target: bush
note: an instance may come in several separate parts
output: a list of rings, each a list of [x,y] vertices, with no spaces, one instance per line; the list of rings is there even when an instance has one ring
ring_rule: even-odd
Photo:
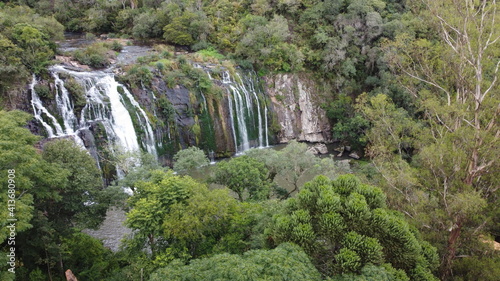
[[[197,53],[202,55],[204,57],[210,57],[215,58],[221,60],[225,59],[225,56],[221,54],[215,49],[212,47],[208,47],[207,49],[203,49],[198,51]]]
[[[94,68],[103,68],[109,66],[109,60],[112,56],[109,51],[110,51],[110,45],[103,43],[95,43],[82,50],[78,50],[73,53],[73,58],[79,62]]]
[[[51,98],[52,94],[51,96],[50,88],[46,85],[42,84],[38,84],[34,86],[34,89],[37,95],[41,98],[48,99],[46,98]]]
[[[150,70],[147,66],[143,66],[135,65],[133,67],[128,70],[126,75],[125,77],[132,86],[141,86],[141,83],[145,85],[146,85],[150,84],[153,77],[153,75]]]
[[[150,12],[140,14],[134,18],[134,26],[132,29],[132,34],[134,38],[144,39],[149,38],[154,38],[161,37],[162,33],[162,21],[159,14]]]
[[[68,91],[70,94],[72,98],[74,103],[74,108],[79,109],[83,108],[86,104],[85,90],[84,90],[83,86],[78,83],[73,79],[71,78],[65,81],[65,87]]]
[[[123,46],[120,42],[116,41],[113,41],[111,47],[112,50],[117,52],[121,52],[123,48]]]
[[[182,173],[186,173],[190,170],[193,170],[205,165],[209,164],[209,160],[203,151],[197,147],[193,146],[182,150],[178,152],[174,157],[175,162],[173,168],[175,172]]]

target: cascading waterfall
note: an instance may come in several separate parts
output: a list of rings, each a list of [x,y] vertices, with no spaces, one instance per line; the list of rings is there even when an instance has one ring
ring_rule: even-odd
[[[42,125],[46,130],[49,138],[57,136],[61,136],[64,134],[62,128],[55,117],[45,108],[38,95],[35,89],[37,82],[35,75],[33,74],[32,81],[30,85],[30,89],[32,94],[31,104],[34,112],[34,116]],[[49,121],[51,122],[52,126],[47,123],[44,119],[43,116]],[[55,128],[55,134],[53,133]]]
[[[228,103],[234,141],[237,153],[240,153],[254,147],[261,147],[268,146],[267,113],[267,106],[264,107],[264,110],[261,110],[261,103],[259,100],[259,93],[255,87],[252,77],[243,76],[237,73],[237,79],[232,79],[229,71],[222,72],[222,81],[223,85],[227,85],[229,89]],[[261,112],[264,112],[264,118],[265,122],[262,121],[263,117]],[[254,140],[257,139],[258,143]]]
[[[265,108],[264,118],[265,116],[265,133],[266,147],[269,147],[268,128],[267,130],[268,126],[268,120],[267,116],[268,112],[267,105]]]
[[[35,91],[39,88],[35,76],[30,86],[32,94],[31,103],[35,117],[46,131],[49,138],[71,136],[82,146],[84,142],[80,137],[84,138],[89,150],[97,157],[96,151],[92,139],[97,139],[96,145],[100,150],[103,138],[111,153],[118,153],[117,149],[127,153],[143,149],[157,157],[161,150],[161,160],[168,159],[177,149],[178,139],[187,140],[191,133],[188,117],[181,115],[175,117],[177,131],[170,136],[169,122],[154,129],[149,119],[150,114],[143,109],[127,87],[116,81],[113,73],[101,71],[82,72],[69,70],[60,65],[50,68],[56,90],[53,101],[47,103],[41,94]],[[207,151],[214,150],[214,155],[227,155],[228,150],[224,145],[234,146],[237,155],[251,148],[269,146],[268,118],[269,109],[266,96],[260,87],[255,73],[220,71],[215,77],[210,68],[204,68],[213,83],[227,91],[224,101],[217,100],[200,90],[196,96],[200,110],[195,120],[201,128],[201,144],[206,146]],[[147,88],[142,85],[143,92],[148,93],[152,102],[171,94],[168,88]],[[176,114],[183,111],[185,101],[181,99],[173,101]],[[152,115],[157,117],[156,106],[152,106]],[[187,107],[194,106],[190,100],[185,98]],[[179,90],[179,94],[184,95],[188,92]],[[229,132],[220,132],[225,127]],[[221,125],[213,122],[227,122]],[[82,86],[80,90],[75,84]],[[182,130],[187,131],[184,136]],[[222,106],[226,108],[216,108]]]
[[[121,86],[123,90],[125,95],[129,100],[132,105],[140,112],[140,116],[136,110],[136,114],[139,120],[141,120],[139,123],[141,127],[146,133],[146,138],[142,140],[143,145],[149,153],[157,157],[157,152],[155,144],[154,135],[150,122],[145,112],[131,94],[125,86]]]
[[[236,133],[234,121],[234,118],[233,105],[231,97],[228,98],[229,114],[230,112],[231,128],[232,130],[235,147],[235,148],[238,152],[238,137]]]
[[[63,118],[64,129],[59,123],[56,117],[55,118],[43,104],[35,89],[37,82],[35,75],[34,74],[30,85],[30,89],[32,94],[32,98],[31,102],[33,109],[35,118],[39,121],[46,130],[49,138],[71,136],[80,147],[85,148],[83,141],[78,135],[78,131],[73,130],[72,125],[76,120],[76,116],[68,109],[73,107],[69,99],[68,93],[65,88],[61,93],[58,92],[60,79],[56,80],[56,88],[57,92],[55,98],[59,112]],[[43,116],[45,116],[51,124],[50,124],[45,121]],[[53,133],[55,128],[55,134]]]
[[[67,90],[64,86],[64,83],[59,77],[56,73],[51,73],[55,80],[56,93],[55,100],[56,98],[57,107],[62,117],[64,124],[65,130],[65,134],[74,134],[74,128],[77,123],[77,119],[73,111],[74,107],[69,97],[69,94]]]
[[[261,113],[260,108],[260,104],[258,96],[257,96],[253,81],[254,80],[250,80],[250,91],[253,95],[255,99],[257,106],[258,126],[258,127],[259,147],[263,148],[263,131]],[[266,125],[266,134],[267,132],[267,123]],[[267,111],[266,113],[266,119],[267,117]],[[266,137],[266,142],[267,140],[267,135]]]
[[[64,126],[64,130],[57,120],[42,103],[35,90],[36,81],[34,77],[31,87],[32,93],[32,104],[35,117],[46,129],[49,137],[72,135],[76,137],[79,130],[88,129],[92,123],[99,122],[103,126],[112,152],[116,146],[128,152],[138,151],[140,147],[131,114],[127,108],[127,103],[134,112],[138,125],[146,137],[140,139],[144,148],[150,153],[157,157],[154,134],[149,119],[127,88],[116,81],[112,73],[99,71],[89,72],[78,72],[68,70],[61,66],[55,66],[50,69],[55,80],[57,91],[56,98],[57,110]],[[60,77],[61,72],[69,75],[85,88],[86,103],[80,113],[79,121],[68,91],[63,81]]]

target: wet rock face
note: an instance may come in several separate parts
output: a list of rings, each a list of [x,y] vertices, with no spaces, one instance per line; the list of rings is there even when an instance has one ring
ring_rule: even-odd
[[[156,107],[149,91],[153,91],[157,100],[164,96],[171,104],[175,111],[175,123],[176,129],[175,138],[183,148],[190,146],[196,145],[196,137],[191,128],[197,123],[195,119],[195,113],[199,113],[199,109],[202,101],[197,98],[194,101],[189,91],[186,87],[178,85],[170,89],[163,80],[156,77],[152,80],[151,90],[137,89],[132,90],[134,95],[140,104],[146,108],[151,112],[157,112],[162,109]],[[214,133],[215,151],[218,157],[227,156],[235,152],[234,142],[231,134],[230,117],[227,98],[215,100],[208,98],[206,104],[212,123]],[[165,126],[164,128],[157,128],[156,131],[164,134],[169,128]],[[202,126],[208,126],[207,124],[199,123]],[[159,115],[159,117],[164,119],[164,116]]]
[[[273,105],[273,109],[278,119],[279,124],[281,128],[277,136],[280,143],[285,143],[293,139],[300,141],[318,142],[328,143],[332,141],[331,134],[331,127],[326,116],[326,112],[319,107],[319,101],[315,99],[317,90],[313,80],[301,77],[297,74],[280,74],[264,78],[267,86],[267,90]]]

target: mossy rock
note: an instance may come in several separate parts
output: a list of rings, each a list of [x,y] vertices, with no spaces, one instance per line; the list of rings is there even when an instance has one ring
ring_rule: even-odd
[[[75,109],[82,109],[86,104],[86,95],[84,87],[77,82],[77,81],[72,78],[68,78],[65,83],[65,87],[68,91],[71,96],[72,100],[73,100]]]
[[[44,84],[38,84],[34,86],[34,89],[36,93],[40,98],[45,99],[52,99],[54,98],[54,94],[51,91],[49,86]]]

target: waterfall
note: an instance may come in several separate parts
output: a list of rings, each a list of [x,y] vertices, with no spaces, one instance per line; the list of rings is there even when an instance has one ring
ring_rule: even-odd
[[[56,136],[60,136],[64,134],[62,128],[55,117],[45,108],[36,92],[35,88],[37,81],[35,76],[33,73],[32,83],[31,81],[30,88],[32,96],[31,103],[34,113],[35,118],[41,123],[46,130],[49,138],[54,137],[54,130],[55,128]],[[43,115],[51,121],[52,126],[47,123],[43,118]]]
[[[74,128],[77,122],[77,119],[73,111],[73,105],[70,100],[68,91],[64,86],[64,82],[60,79],[56,73],[51,73],[55,80],[56,94],[55,98],[56,100],[58,110],[62,117],[65,129],[65,134],[74,134]]]
[[[232,79],[229,71],[224,71],[222,77],[223,77],[222,84],[228,88],[228,103],[232,130],[237,154],[245,151],[253,147],[261,147],[268,146],[267,115],[267,107],[259,101],[259,95],[264,94],[255,89],[253,76],[244,76],[236,72],[237,79]],[[264,117],[262,116],[264,112]]]
[[[154,134],[148,118],[145,112],[131,94],[126,87],[120,85],[122,88],[126,97],[128,98],[130,102],[141,114],[140,116],[136,111],[136,114],[139,120],[141,120],[140,125],[142,129],[146,132],[146,138],[142,142],[144,147],[146,147],[147,151],[151,154],[157,157],[157,152],[155,144]]]
[[[236,151],[238,151],[238,136],[237,138],[234,121],[233,105],[231,97],[229,97],[228,100],[229,114],[230,112],[231,127],[233,135],[234,142]]]
[[[241,152],[250,149],[248,134],[245,117],[245,112],[244,103],[239,90],[230,84],[230,88],[232,92],[235,104],[236,117],[238,125],[238,131],[240,138],[240,142],[241,144],[239,148]]]
[[[48,133],[48,137],[63,136],[76,136],[80,130],[87,129],[94,123],[101,124],[106,134],[110,150],[114,151],[114,147],[118,147],[129,153],[140,150],[136,129],[141,129],[144,133],[144,137],[141,137],[141,143],[149,153],[157,156],[154,133],[147,115],[126,87],[116,81],[113,74],[100,71],[86,72],[70,71],[61,66],[50,67],[55,83],[57,92],[55,98],[58,114],[64,127],[64,131],[57,120],[42,103],[35,90],[36,81],[35,76],[31,85],[32,95],[31,103],[33,107],[35,118],[41,123]],[[76,112],[69,92],[61,78],[61,72],[71,77],[84,88],[86,103],[80,112]],[[132,115],[137,120],[136,125],[140,128],[135,128]],[[80,138],[74,138],[83,144]],[[80,115],[80,120],[75,116]]]
[[[260,108],[260,104],[254,85],[252,80],[250,80],[250,90],[254,97],[257,105],[258,126],[258,127],[259,147],[263,147],[263,134],[262,121]],[[266,125],[266,132],[267,130],[267,123]]]
[[[210,161],[210,165],[212,165],[216,163],[215,160],[215,153],[214,151],[210,151],[208,154]]]
[[[269,145],[268,130],[268,120],[267,116],[268,112],[267,105],[265,108],[265,114],[264,112],[265,120],[265,131],[266,147],[270,146]]]
[[[223,79],[222,83],[227,84],[231,83],[231,80],[229,71],[224,71],[223,74]]]

